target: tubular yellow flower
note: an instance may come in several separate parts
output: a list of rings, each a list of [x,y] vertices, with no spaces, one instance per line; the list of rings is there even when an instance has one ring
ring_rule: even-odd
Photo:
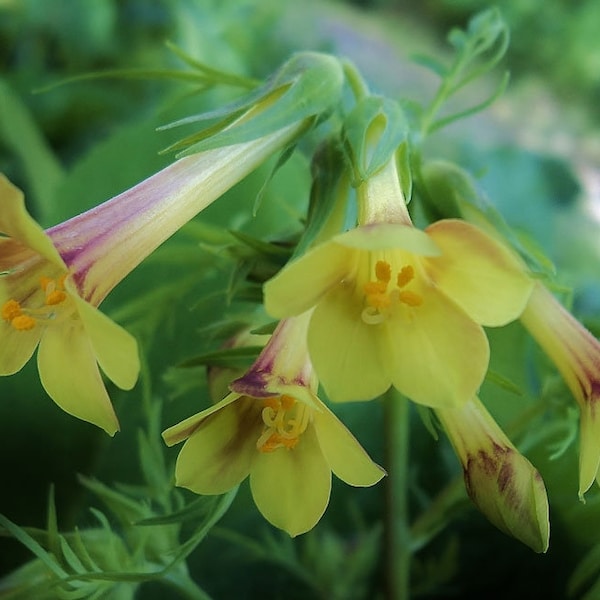
[[[540,346],[556,365],[574,396],[580,409],[580,455],[579,459],[580,479],[579,498],[591,487],[595,479],[600,483],[599,471],[600,465],[600,342],[564,308],[539,281],[535,286],[521,321]]]
[[[432,224],[424,232],[412,226],[399,185],[394,159],[358,188],[362,204],[359,228],[335,236],[287,266],[264,286],[267,313],[279,319],[295,315],[315,307],[309,327],[308,342],[311,360],[330,398],[335,401],[371,399],[381,394],[391,385],[416,402],[434,407],[457,406],[469,400],[477,391],[488,367],[489,347],[482,326],[501,326],[518,317],[524,308],[533,285],[510,251],[477,228],[462,221],[449,219]]]
[[[206,151],[183,158],[132,188],[97,207],[44,231],[26,212],[22,193],[4,177],[0,177],[0,375],[10,375],[21,369],[38,346],[38,367],[42,384],[49,395],[65,412],[101,427],[112,436],[118,429],[118,422],[97,366],[119,387],[130,390],[135,383],[139,369],[136,342],[131,336],[96,309],[110,291],[145,258],[185,223],[259,165],[276,150],[285,147],[304,128],[304,123],[296,123],[251,141]]]
[[[596,479],[600,484],[600,420],[597,407],[600,399],[600,342],[567,311],[560,304],[539,280],[535,280],[534,287],[521,318],[522,323],[558,368],[577,401],[580,411],[580,455],[579,459],[580,481],[579,493],[580,499]],[[511,251],[520,264],[523,273],[534,280],[526,263],[510,245],[508,239],[502,236],[511,231],[481,195],[471,177],[457,166],[441,161],[434,161],[423,167],[422,174],[428,199],[436,209],[456,214],[477,224]]]
[[[215,405],[166,430],[162,435],[169,446],[187,440],[179,454],[176,466],[176,484],[200,494],[222,494],[249,476],[252,495],[259,510],[270,523],[294,536],[310,530],[320,519],[328,504],[331,486],[331,472],[352,486],[371,486],[386,474],[369,457],[349,431],[316,396],[318,384],[309,361],[306,346],[307,315],[281,322],[254,364],[245,374],[230,385],[231,393]]]
[[[476,396],[460,409],[440,409],[436,411],[463,466],[465,485],[470,498],[483,514],[499,529],[523,542],[537,552],[544,552],[548,549],[549,539],[548,501],[543,481],[539,473],[525,457],[521,455],[502,431]]]

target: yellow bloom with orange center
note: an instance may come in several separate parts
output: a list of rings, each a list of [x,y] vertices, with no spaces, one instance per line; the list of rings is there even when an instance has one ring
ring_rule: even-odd
[[[133,337],[96,309],[116,285],[177,230],[278,150],[286,146],[304,130],[305,122],[296,122],[249,141],[212,149],[185,157],[108,201],[45,231],[28,215],[21,192],[0,175],[0,375],[10,375],[20,370],[38,347],[37,361],[42,385],[55,402],[68,413],[99,426],[112,435],[120,428],[97,365],[121,389],[130,389],[135,384],[139,370],[137,345]]]
[[[308,346],[314,367],[330,398],[335,401],[364,400],[379,396],[392,385],[415,402],[434,407],[456,406],[468,401],[476,394],[488,368],[489,346],[482,326],[501,326],[517,318],[525,307],[533,284],[509,250],[476,227],[459,220],[438,221],[422,231],[412,225],[399,187],[395,164],[393,160],[387,167],[362,185],[367,188],[362,193],[370,203],[361,226],[331,238],[288,265],[264,286],[266,311],[273,317],[285,318],[314,308],[308,331]]]
[[[178,456],[176,467],[176,483],[200,494],[221,494],[233,488],[249,476],[252,494],[258,508],[268,521],[294,536],[310,530],[320,519],[329,502],[332,472],[346,483],[356,486],[371,486],[384,476],[384,471],[371,460],[354,437],[316,395],[318,384],[306,352],[306,336],[307,316],[282,321],[252,367],[229,387],[233,391],[215,405],[166,430],[162,435],[169,446],[186,440]]]

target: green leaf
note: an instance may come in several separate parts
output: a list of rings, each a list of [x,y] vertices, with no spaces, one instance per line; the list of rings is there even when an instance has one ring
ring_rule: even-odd
[[[43,547],[30,536],[20,527],[13,523],[0,513],[0,525],[5,529],[18,541],[27,548],[49,568],[54,574],[60,578],[67,574],[57,563],[54,557],[47,552]]]
[[[6,83],[0,79],[0,142],[21,161],[26,179],[31,187],[33,207],[32,212],[41,223],[47,224],[51,214],[56,191],[63,178],[63,169],[39,130],[35,121],[26,107]]]
[[[232,348],[208,353],[189,359],[178,365],[179,367],[184,368],[203,366],[214,366],[238,369],[250,366],[263,348],[260,346],[246,346],[244,347]]]

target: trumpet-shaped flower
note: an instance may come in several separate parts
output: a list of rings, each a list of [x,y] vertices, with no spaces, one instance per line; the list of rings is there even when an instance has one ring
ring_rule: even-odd
[[[459,409],[440,409],[436,411],[463,466],[465,485],[470,498],[483,514],[499,529],[523,542],[537,552],[546,552],[549,540],[548,502],[544,484],[539,473],[524,456],[519,453],[478,399],[475,397]]]
[[[557,367],[575,397],[580,410],[580,455],[579,460],[580,482],[579,494],[581,498],[596,479],[600,484],[600,416],[597,409],[600,398],[600,342],[567,311],[560,304],[541,282],[537,280],[521,318],[522,323]],[[435,161],[424,166],[421,173],[427,190],[427,197],[437,211],[450,212],[476,223],[509,248],[521,265],[523,272],[533,279],[529,267],[509,244],[510,232],[508,228],[480,194],[469,175],[454,165],[441,161]],[[508,233],[509,239],[503,237],[503,233]]]
[[[600,342],[560,304],[544,286],[537,282],[527,306],[521,318],[522,322],[541,347],[556,365],[574,396],[580,409],[580,455],[579,459],[580,481],[579,493],[580,497],[590,488],[595,479],[600,483]]]
[[[118,430],[118,423],[96,363],[119,388],[130,389],[135,383],[139,369],[136,343],[133,337],[101,313],[96,308],[119,281],[185,223],[260,164],[274,151],[287,145],[301,129],[302,124],[293,124],[252,141],[206,151],[182,159],[132,188],[97,207],[44,231],[26,212],[22,193],[4,177],[0,175],[0,375],[10,375],[21,369],[39,345],[37,358],[41,382],[48,394],[66,412],[100,427],[112,435]]]
[[[472,398],[481,384],[488,366],[489,346],[482,326],[501,326],[518,317],[525,306],[533,285],[509,250],[474,226],[459,220],[446,220],[434,223],[422,231],[412,226],[399,185],[395,162],[389,164],[359,188],[363,209],[359,227],[334,237],[290,264],[264,286],[265,306],[270,315],[281,318],[299,314],[315,306],[308,332],[309,352],[316,371],[330,398],[335,401],[371,399],[385,392],[391,384],[414,401],[434,407],[457,406]]]
[[[215,405],[166,430],[162,435],[169,446],[187,440],[179,454],[176,466],[176,484],[200,494],[221,494],[232,488],[249,476],[252,494],[258,508],[268,521],[294,536],[310,530],[320,519],[328,504],[331,486],[331,472],[352,486],[371,486],[382,478],[385,472],[372,461],[349,431],[316,396],[317,383],[306,349],[307,315],[282,321],[252,367],[230,385],[231,393]]]

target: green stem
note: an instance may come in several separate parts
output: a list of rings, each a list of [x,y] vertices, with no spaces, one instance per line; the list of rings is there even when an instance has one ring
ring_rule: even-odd
[[[384,397],[386,457],[386,466],[388,471],[386,505],[386,550],[387,598],[391,600],[410,600],[410,571],[412,552],[410,529],[408,498],[408,480],[410,428],[409,418],[410,414],[410,405],[407,399],[391,388]]]

